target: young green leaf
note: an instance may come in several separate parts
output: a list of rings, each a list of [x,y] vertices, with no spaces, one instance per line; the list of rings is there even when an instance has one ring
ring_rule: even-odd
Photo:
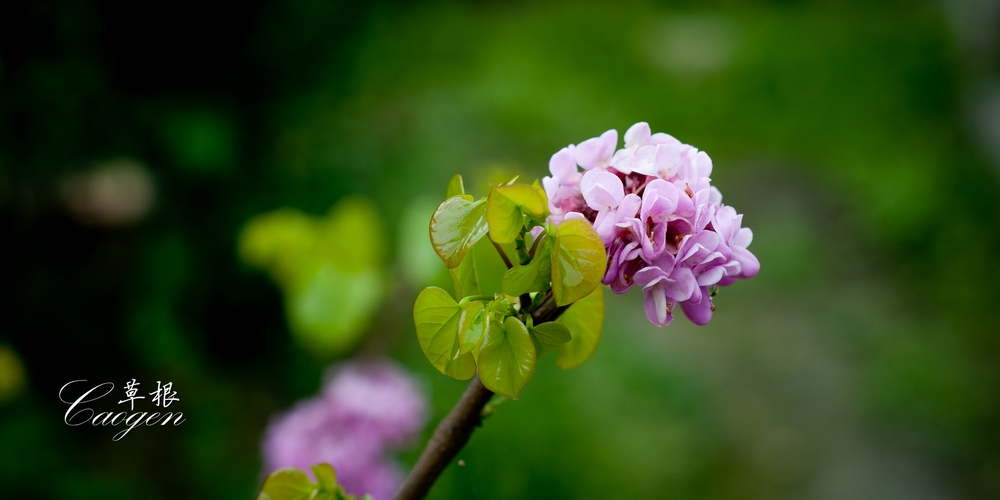
[[[432,217],[430,224],[430,239],[435,251],[450,270],[459,266],[465,256],[473,247],[488,231],[485,218],[486,200],[482,199],[474,202],[468,199],[464,195],[449,198],[439,206]]]
[[[502,324],[498,321],[489,321],[486,336],[480,349],[478,360],[480,378],[484,386],[493,392],[516,400],[520,393],[532,378],[536,363],[536,354],[534,345],[524,324],[515,317],[507,317]]]
[[[449,269],[449,273],[452,279],[454,285],[456,301],[471,295],[476,295],[481,294],[475,255],[475,251],[470,251],[462,261],[459,266],[453,269]]]
[[[571,334],[567,328],[562,324],[557,322],[549,322],[532,326],[529,330],[536,349],[537,358],[541,358],[548,353],[553,351],[571,340]]]
[[[453,177],[452,177],[448,184],[446,192],[446,199],[451,197],[465,194],[463,180],[461,174],[457,174]]]
[[[435,287],[427,287],[418,296],[414,305],[414,317],[418,343],[432,365],[444,374],[460,380],[470,379],[475,373],[476,367],[472,354],[467,353],[463,355],[455,356],[460,350],[458,330],[462,309],[458,304],[445,290]]]
[[[479,346],[484,337],[487,323],[488,313],[483,303],[479,301],[472,301],[463,308],[459,324],[459,350],[456,357],[475,351]]]
[[[605,305],[603,287],[599,286],[589,295],[570,306],[557,320],[567,328],[573,339],[559,347],[556,361],[557,365],[564,369],[569,369],[581,365],[591,357],[596,350],[601,336],[603,326]]]
[[[331,491],[333,491],[337,485],[337,477],[334,469],[329,463],[322,463],[311,466],[311,469],[318,482],[320,489]]]
[[[531,185],[538,195],[542,200],[542,203],[546,210],[542,217],[536,218],[535,219],[538,225],[543,225],[545,219],[548,215],[548,197],[544,189],[538,181],[537,178]]]
[[[256,500],[310,500],[317,487],[309,478],[305,472],[295,467],[285,467],[277,470],[267,477]]]
[[[551,271],[553,294],[558,306],[568,305],[588,295],[600,285],[606,268],[606,252],[601,238],[588,221],[577,218],[566,220],[556,227],[556,234]]]
[[[490,239],[497,243],[512,243],[520,232],[524,223],[523,213],[535,219],[544,219],[547,208],[545,201],[532,186],[524,184],[511,184],[513,185],[497,186],[492,188],[488,198],[486,212],[486,219],[488,223]]]
[[[502,286],[503,293],[515,297],[525,293],[543,291],[548,287],[551,277],[551,238],[540,236],[543,238],[535,252],[534,258],[526,265],[515,266],[507,271],[503,277]]]

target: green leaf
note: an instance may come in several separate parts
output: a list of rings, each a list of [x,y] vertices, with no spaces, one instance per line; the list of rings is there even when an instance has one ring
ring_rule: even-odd
[[[451,197],[465,194],[463,180],[461,174],[457,174],[453,177],[452,177],[448,184],[446,192],[446,199]]]
[[[602,240],[589,222],[583,219],[576,218],[565,221],[555,228],[556,238],[553,252],[552,275],[552,285],[554,297],[558,306],[569,305],[586,296],[599,286],[606,268],[606,253]]]
[[[334,469],[329,463],[321,463],[310,467],[318,482],[320,488],[331,491],[334,490],[337,485],[337,477]]]
[[[430,224],[430,238],[435,251],[449,269],[457,268],[465,256],[478,240],[484,236],[488,230],[484,216],[486,208],[486,200],[482,199],[474,202],[463,196],[450,197],[439,206],[433,215]]]
[[[506,298],[502,297],[489,302],[489,309],[501,318],[512,315],[516,312],[513,306]]]
[[[291,467],[285,467],[277,470],[267,477],[256,500],[310,500],[317,487],[309,478],[305,472],[297,468]]]
[[[488,316],[488,312],[483,303],[478,301],[473,301],[466,305],[463,309],[459,323],[459,350],[456,357],[472,352],[481,344],[485,334]]]
[[[573,339],[559,347],[556,364],[564,369],[574,368],[582,364],[590,358],[596,350],[601,336],[603,326],[605,305],[603,287],[597,287],[594,292],[570,306],[556,321],[567,327]]]
[[[456,301],[471,295],[477,295],[481,293],[477,268],[476,263],[475,252],[471,250],[457,267],[449,270],[454,285]]]
[[[485,387],[496,393],[516,400],[520,393],[532,378],[536,363],[536,354],[534,345],[524,324],[515,317],[508,317],[501,326],[500,321],[489,321],[486,337],[483,342],[478,359],[480,379]]]
[[[546,193],[544,189],[540,184],[537,178],[531,185],[541,199],[543,207],[545,208],[544,212],[541,217],[535,218],[535,221],[540,225],[544,225],[544,221],[548,214],[548,198]]]
[[[551,277],[551,239],[544,236],[539,236],[545,239],[540,242],[533,259],[526,265],[515,266],[507,271],[503,277],[502,286],[503,293],[512,296],[519,296],[525,293],[543,291],[548,287]]]
[[[435,287],[427,287],[418,296],[414,305],[414,317],[418,343],[432,365],[444,374],[460,380],[470,379],[476,372],[475,359],[468,353],[455,357],[460,348],[458,330],[462,309],[458,304],[445,290]]]
[[[547,322],[532,327],[529,330],[536,349],[537,357],[540,358],[558,348],[571,340],[571,333],[563,324],[556,322]]]
[[[512,243],[520,232],[524,224],[523,214],[527,214],[534,219],[543,219],[547,208],[545,200],[532,186],[525,184],[514,184],[510,185],[493,187],[487,200],[486,219],[488,223],[490,239],[497,243]]]

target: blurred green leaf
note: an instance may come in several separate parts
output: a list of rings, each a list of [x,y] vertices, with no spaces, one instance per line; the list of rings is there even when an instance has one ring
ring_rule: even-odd
[[[242,260],[248,264],[269,271],[274,279],[284,287],[292,287],[300,277],[307,261],[311,263],[318,258],[317,244],[318,232],[314,218],[294,208],[284,208],[256,216],[246,223],[239,236],[238,241],[239,252]]]
[[[332,490],[337,486],[337,477],[334,468],[329,464],[325,463],[322,463],[311,466],[311,468],[316,478],[321,489]]]
[[[473,202],[461,196],[456,196],[448,199],[439,206],[432,217],[430,224],[430,233],[432,245],[437,253],[449,269],[456,268],[469,251],[488,231],[484,216],[486,205],[486,199]]]
[[[281,287],[285,298],[289,324],[293,334],[302,346],[321,356],[335,356],[350,348],[363,333],[380,305],[385,293],[385,271],[383,267],[385,236],[374,204],[362,198],[348,197],[337,203],[324,218],[316,218],[289,207],[255,217],[246,224],[239,238],[240,255],[247,263],[268,271]]]
[[[588,295],[599,286],[606,268],[606,253],[602,240],[589,222],[583,219],[570,219],[564,221],[555,228],[556,236],[553,253],[552,274],[553,294],[557,304],[561,306],[570,304]]]
[[[571,333],[563,324],[556,322],[548,322],[532,326],[529,330],[536,349],[537,358],[540,358],[549,353],[555,350],[572,339]]]
[[[326,264],[315,272],[311,280],[304,284],[304,288],[289,295],[287,305],[292,330],[298,340],[306,347],[318,353],[333,354],[344,352],[365,332],[365,328],[380,305],[384,290],[383,276],[379,271],[373,270],[350,274],[344,273],[331,264]]]
[[[25,386],[26,379],[26,375],[23,363],[15,351],[5,345],[0,344],[0,403],[4,403],[18,396]]]
[[[290,467],[279,469],[271,474],[265,481],[256,500],[356,500],[356,496],[347,494],[337,482],[336,474],[333,467],[327,463],[321,463],[310,467],[318,482],[313,482],[304,471],[294,467]],[[369,495],[365,495],[361,500],[372,500]]]
[[[476,372],[475,361],[471,353],[455,356],[460,350],[458,330],[463,308],[444,290],[436,287],[427,287],[418,296],[414,305],[414,318],[418,342],[425,355],[434,367],[444,374],[460,380],[470,379]]]
[[[277,470],[267,477],[256,500],[310,500],[317,489],[317,485],[311,481],[306,473],[298,468],[286,467]]]
[[[559,347],[556,361],[557,365],[564,369],[569,369],[579,366],[588,360],[596,350],[602,333],[605,309],[604,288],[599,285],[593,293],[571,305],[556,321],[565,325],[573,339]]]
[[[484,386],[497,394],[516,399],[533,376],[536,363],[536,354],[534,345],[524,324],[515,317],[507,317],[501,325],[499,321],[490,321],[486,336],[480,349],[478,360],[480,378]]]
[[[503,293],[515,297],[525,293],[542,291],[548,288],[552,275],[551,244],[551,239],[545,236],[539,236],[545,239],[539,245],[533,258],[527,265],[517,265],[507,271],[503,277],[502,286]]]
[[[533,186],[524,183],[492,187],[487,201],[486,218],[489,228],[490,239],[501,244],[514,242],[524,225],[524,213],[537,220],[544,219],[546,210],[546,204],[544,199]]]

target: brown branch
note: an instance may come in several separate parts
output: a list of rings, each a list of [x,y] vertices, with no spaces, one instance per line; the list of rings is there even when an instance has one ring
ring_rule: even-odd
[[[471,382],[456,405],[440,423],[396,497],[396,500],[419,500],[424,498],[438,477],[468,441],[476,427],[481,424],[481,412],[494,394],[482,385],[477,374]],[[550,291],[545,296],[536,310],[532,312],[533,322],[538,324],[556,319],[569,306],[557,307]]]
[[[476,426],[480,424],[480,415],[483,408],[494,394],[483,386],[477,374],[472,380],[459,401],[451,411],[440,423],[402,487],[396,498],[398,500],[412,500],[423,499],[436,479],[468,441]]]
[[[498,252],[502,258],[507,268],[509,269],[513,267],[512,263],[501,246],[497,243],[491,240],[491,242]]]

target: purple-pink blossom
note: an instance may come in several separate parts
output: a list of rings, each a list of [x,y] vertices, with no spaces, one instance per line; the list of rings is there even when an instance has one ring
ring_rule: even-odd
[[[652,133],[648,123],[638,122],[624,134],[624,147],[616,150],[618,134],[614,129],[576,145],[570,145],[553,155],[550,161],[550,175],[541,181],[549,198],[550,222],[557,224],[568,218],[584,218],[593,224],[607,251],[607,270],[602,281],[620,295],[638,283],[646,294],[645,309],[648,319],[659,327],[671,323],[677,304],[693,323],[703,325],[709,322],[715,308],[712,298],[718,288],[756,275],[760,266],[758,260],[747,248],[752,240],[752,231],[742,226],[742,217],[734,208],[722,204],[722,194],[711,184],[712,160],[707,154],[664,133]]]
[[[400,469],[388,453],[407,444],[424,428],[427,416],[427,399],[404,369],[388,361],[345,362],[332,369],[319,395],[299,402],[288,411],[273,418],[264,436],[263,453],[267,473],[282,467],[294,466],[305,470],[320,462],[330,463],[336,471],[339,482],[348,493],[360,495],[368,493],[378,500],[392,498],[403,479]]]

